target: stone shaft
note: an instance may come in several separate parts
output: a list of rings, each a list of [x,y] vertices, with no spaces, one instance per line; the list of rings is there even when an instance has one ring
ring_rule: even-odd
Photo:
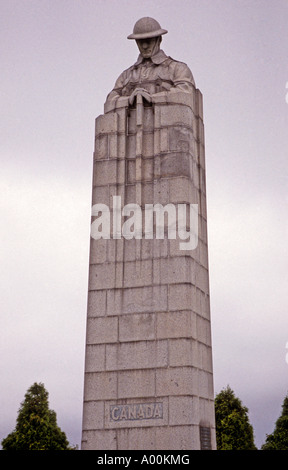
[[[202,94],[195,88],[193,94],[181,93],[171,94],[169,101],[163,99],[148,106],[140,99],[133,108],[121,107],[99,116],[96,121],[92,204],[104,204],[109,207],[112,221],[113,196],[121,196],[121,205],[138,204],[144,213],[145,205],[198,204],[198,246],[191,250],[181,250],[178,232],[175,239],[169,239],[166,226],[164,239],[145,238],[144,231],[139,239],[114,238],[112,225],[110,238],[96,240],[91,237],[87,323],[82,443],[82,449],[215,449],[215,431],[208,264],[204,134],[202,103]]]

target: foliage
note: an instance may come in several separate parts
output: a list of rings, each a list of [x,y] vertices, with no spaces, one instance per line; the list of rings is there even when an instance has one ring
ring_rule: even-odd
[[[235,395],[231,388],[228,385],[227,388],[222,390],[215,398],[216,435],[217,447],[218,450],[257,450],[257,449],[254,443],[253,428],[249,422],[248,413],[248,408],[242,405],[242,402]]]
[[[288,450],[288,395],[286,395],[282,407],[282,413],[278,419],[275,424],[275,428],[272,434],[266,436],[266,441],[262,448],[260,449],[265,450]]]
[[[23,401],[20,406],[15,430],[2,440],[2,444],[3,450],[69,450],[69,445],[66,436],[57,425],[56,413],[49,409],[48,394],[42,383],[34,383],[28,390]]]

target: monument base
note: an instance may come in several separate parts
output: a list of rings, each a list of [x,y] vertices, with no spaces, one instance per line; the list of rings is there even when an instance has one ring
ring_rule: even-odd
[[[96,119],[93,189],[93,205],[104,204],[112,211],[115,196],[121,196],[121,205],[136,204],[142,211],[147,204],[162,205],[164,209],[177,204],[198,205],[198,237],[194,249],[181,249],[179,234],[174,238],[169,238],[169,223],[164,230],[164,239],[155,239],[156,222],[152,225],[154,235],[152,239],[143,234],[128,239],[112,228],[105,238],[96,239],[100,225],[94,217],[96,232],[91,237],[84,399],[82,449],[177,450],[216,449],[209,293],[203,116],[201,92],[194,89],[193,93],[174,93],[168,103],[166,94],[151,106],[144,106],[140,100],[135,108],[121,107],[108,111]]]

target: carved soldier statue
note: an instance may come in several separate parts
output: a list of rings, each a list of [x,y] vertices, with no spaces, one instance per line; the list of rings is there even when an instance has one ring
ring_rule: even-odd
[[[141,94],[146,101],[151,102],[163,96],[180,91],[185,92],[192,92],[192,89],[195,85],[192,73],[187,65],[182,62],[177,61],[166,55],[160,47],[162,39],[162,35],[169,31],[161,28],[160,24],[154,19],[149,17],[145,17],[140,19],[136,22],[132,34],[128,35],[128,39],[135,39],[140,53],[135,64],[130,67],[121,74],[117,80],[113,89],[107,97],[105,108],[108,112],[116,107],[132,105],[137,94]]]
[[[128,39],[135,39],[140,53],[136,62],[119,76],[104,105],[104,113],[96,117],[93,161],[92,218],[90,248],[82,443],[82,450],[185,450],[212,449],[216,448],[210,315],[205,166],[205,150],[202,93],[195,86],[192,74],[188,66],[167,56],[160,47],[162,36],[167,33],[154,18],[144,17],[137,21]]]

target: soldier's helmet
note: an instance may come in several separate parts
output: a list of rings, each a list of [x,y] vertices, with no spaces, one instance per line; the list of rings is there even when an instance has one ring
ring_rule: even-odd
[[[167,33],[168,31],[164,29],[162,29],[160,25],[155,19],[148,17],[143,17],[136,22],[134,26],[133,33],[126,38],[131,39],[136,39],[134,40],[140,39],[151,38],[155,37],[160,36]]]

